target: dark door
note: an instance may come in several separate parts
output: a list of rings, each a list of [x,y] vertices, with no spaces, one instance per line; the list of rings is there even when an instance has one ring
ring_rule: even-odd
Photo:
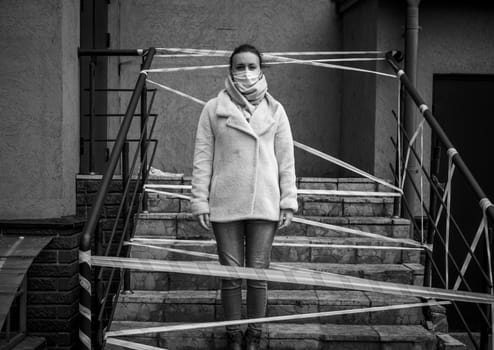
[[[492,138],[494,130],[494,75],[435,75],[433,90],[433,113],[483,189],[492,201],[494,197],[494,187],[493,174],[494,156]],[[472,193],[468,185],[459,172],[456,170],[453,178],[451,206],[452,215],[469,242],[472,241],[481,218],[481,212],[477,199]],[[461,267],[466,255],[465,246],[460,242],[458,229],[452,224],[450,250]],[[480,320],[478,309],[471,305],[460,305],[462,311],[465,315],[468,323],[474,329],[479,330]],[[481,291],[483,287],[482,277],[478,269],[471,263],[471,268],[467,271],[468,281],[473,290]],[[446,149],[441,149],[441,166],[438,176],[441,182],[446,182],[447,174],[447,162]],[[448,308],[450,330],[463,328],[453,308]],[[435,249],[435,256],[440,268],[444,270],[444,251]],[[483,244],[477,248],[481,262],[485,262],[485,247]],[[450,264],[450,289],[454,283],[457,275]],[[435,278],[435,286],[444,286]],[[436,238],[435,247],[440,244]],[[437,140],[433,140],[433,144],[438,145]],[[466,290],[464,284],[460,289]],[[444,232],[444,222],[441,228]]]
[[[105,140],[107,136],[107,119],[105,115],[107,108],[107,100],[106,93],[98,90],[107,88],[107,57],[97,57],[93,59],[89,57],[80,57],[80,140],[81,144],[80,169],[80,174],[86,174],[90,172],[100,173],[104,171],[107,159],[107,145]],[[80,5],[80,45],[81,49],[108,48],[107,26],[108,6],[108,0],[81,0]],[[91,97],[91,73],[91,63],[93,67],[93,83],[94,91]],[[91,120],[91,109],[96,116]],[[91,129],[93,142],[91,146]],[[91,98],[93,102],[93,108],[91,108]]]

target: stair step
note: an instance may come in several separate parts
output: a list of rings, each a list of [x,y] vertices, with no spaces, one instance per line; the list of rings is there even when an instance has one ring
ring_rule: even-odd
[[[382,192],[392,191],[391,189],[366,178],[358,177],[327,178],[311,177],[300,177],[295,180],[298,189],[318,189],[354,191],[378,191]],[[187,185],[191,185],[191,176],[162,176],[150,175],[148,179],[148,184],[164,184]]]
[[[394,197],[358,197],[318,195],[299,194],[298,197],[299,208],[298,215],[323,216],[341,216],[345,217],[352,216],[380,216],[389,217],[393,215]],[[147,199],[148,201],[148,211],[154,213],[189,213],[191,209],[189,200],[169,197],[155,193],[148,193]],[[191,192],[184,192],[189,195]]]
[[[45,338],[42,337],[28,336],[13,348],[13,350],[43,350],[47,348],[47,344]]]
[[[124,321],[205,322],[220,321],[224,319],[220,291],[200,291],[181,290],[177,291],[134,291],[129,294],[121,294],[114,319]],[[276,316],[353,309],[420,302],[420,298],[410,297],[403,297],[386,294],[356,291],[300,290],[268,290],[267,316]],[[326,317],[310,320],[311,322],[345,324],[420,324],[423,320],[423,313],[421,307],[397,310]],[[298,321],[293,320],[289,323],[306,323],[309,319],[303,319]],[[243,314],[246,315],[245,306],[245,291],[243,297]]]
[[[260,348],[274,350],[300,350],[319,349],[346,350],[350,349],[359,350],[394,349],[403,350],[429,350],[436,349],[436,336],[419,325],[347,325],[310,323],[296,324],[289,323],[280,324],[274,323],[265,325]],[[134,341],[150,345],[163,347],[171,350],[194,349],[203,350],[216,349],[225,349],[226,343],[226,336],[223,328],[216,329],[204,329],[191,331],[143,335],[129,338],[128,340]],[[166,324],[153,322],[119,321],[113,321],[111,330],[152,327]],[[107,349],[123,349],[116,346],[108,345]]]
[[[317,262],[371,264],[379,264],[420,263],[420,250],[382,249],[373,249],[368,246],[380,246],[395,247],[404,245],[391,242],[379,241],[368,238],[356,238],[352,237],[340,238],[294,236],[276,236],[275,243],[282,243],[306,245],[311,244],[342,245],[351,247],[317,247],[273,246],[271,257],[274,262]],[[181,260],[185,259],[197,261],[211,261],[206,257],[197,257],[169,251],[139,246],[131,246],[131,257],[138,258],[165,260]],[[208,240],[203,243],[192,244],[188,243],[180,244],[174,244],[172,248],[212,254],[217,254],[216,246]],[[171,239],[175,237],[160,237]],[[367,246],[363,249],[357,246]]]
[[[408,284],[422,285],[423,277],[423,266],[419,264],[344,264],[322,263],[292,263],[288,262],[283,265],[320,271],[324,271],[374,280]],[[217,290],[220,288],[220,279],[216,277],[175,273],[157,272],[133,271],[131,274],[131,288],[138,290]],[[268,282],[269,289],[291,290],[298,289],[326,289],[328,288],[306,285],[293,284],[274,282]]]
[[[203,229],[190,213],[143,213],[139,215],[136,230],[136,235],[172,236],[181,239],[201,239],[199,238],[209,239],[212,237],[212,233]],[[350,228],[397,238],[410,238],[410,229],[409,220],[400,218],[378,217],[338,217],[306,216],[305,219]],[[312,236],[335,237],[355,237],[355,235],[294,222],[288,227],[279,231],[277,235]]]

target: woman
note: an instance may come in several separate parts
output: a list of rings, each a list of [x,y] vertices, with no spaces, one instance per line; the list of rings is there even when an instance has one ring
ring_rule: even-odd
[[[283,106],[267,92],[267,82],[262,70],[262,56],[255,47],[245,44],[236,48],[230,58],[230,70],[225,82],[225,88],[204,107],[198,124],[195,147],[192,186],[192,211],[202,227],[208,230],[211,224],[216,239],[219,260],[222,265],[244,266],[263,269],[269,267],[272,244],[276,230],[288,226],[297,210],[297,192],[294,165],[293,142],[289,123]],[[222,279],[221,298],[226,320],[237,320],[241,318],[241,279]],[[267,281],[247,280],[247,318],[265,317]],[[253,323],[248,325],[245,337],[245,349],[258,349],[262,330],[262,324]],[[228,326],[227,331],[228,349],[242,350],[243,337],[240,326]]]

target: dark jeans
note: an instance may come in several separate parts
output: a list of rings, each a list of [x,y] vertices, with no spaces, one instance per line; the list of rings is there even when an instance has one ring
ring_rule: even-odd
[[[276,229],[277,222],[260,220],[246,220],[223,223],[212,223],[213,231],[216,237],[219,260],[222,265],[251,267],[256,268],[269,268],[271,249]],[[221,298],[226,320],[237,320],[241,318],[241,303],[242,299],[241,288],[242,279],[221,279]],[[247,280],[247,318],[253,318],[264,317],[266,313],[267,295],[267,281]],[[262,324],[252,323],[247,326],[255,330],[262,330]],[[227,331],[237,331],[241,326],[228,326]]]

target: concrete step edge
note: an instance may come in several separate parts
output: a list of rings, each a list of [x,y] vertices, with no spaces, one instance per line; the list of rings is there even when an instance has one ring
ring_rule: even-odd
[[[401,343],[436,343],[436,336],[419,325],[355,325],[347,324],[289,323],[269,323],[263,325],[263,338],[269,340],[294,340],[312,339],[322,341],[358,342]],[[183,324],[181,323],[169,323],[138,321],[114,321],[112,324],[112,330],[116,330],[162,326],[169,324]],[[225,337],[225,331],[222,329],[203,329],[194,331],[187,331],[187,336],[190,337],[194,334],[209,337],[221,338]],[[172,334],[162,333],[158,335],[152,332],[144,336],[150,338],[161,337],[165,338],[178,334],[179,332]]]

